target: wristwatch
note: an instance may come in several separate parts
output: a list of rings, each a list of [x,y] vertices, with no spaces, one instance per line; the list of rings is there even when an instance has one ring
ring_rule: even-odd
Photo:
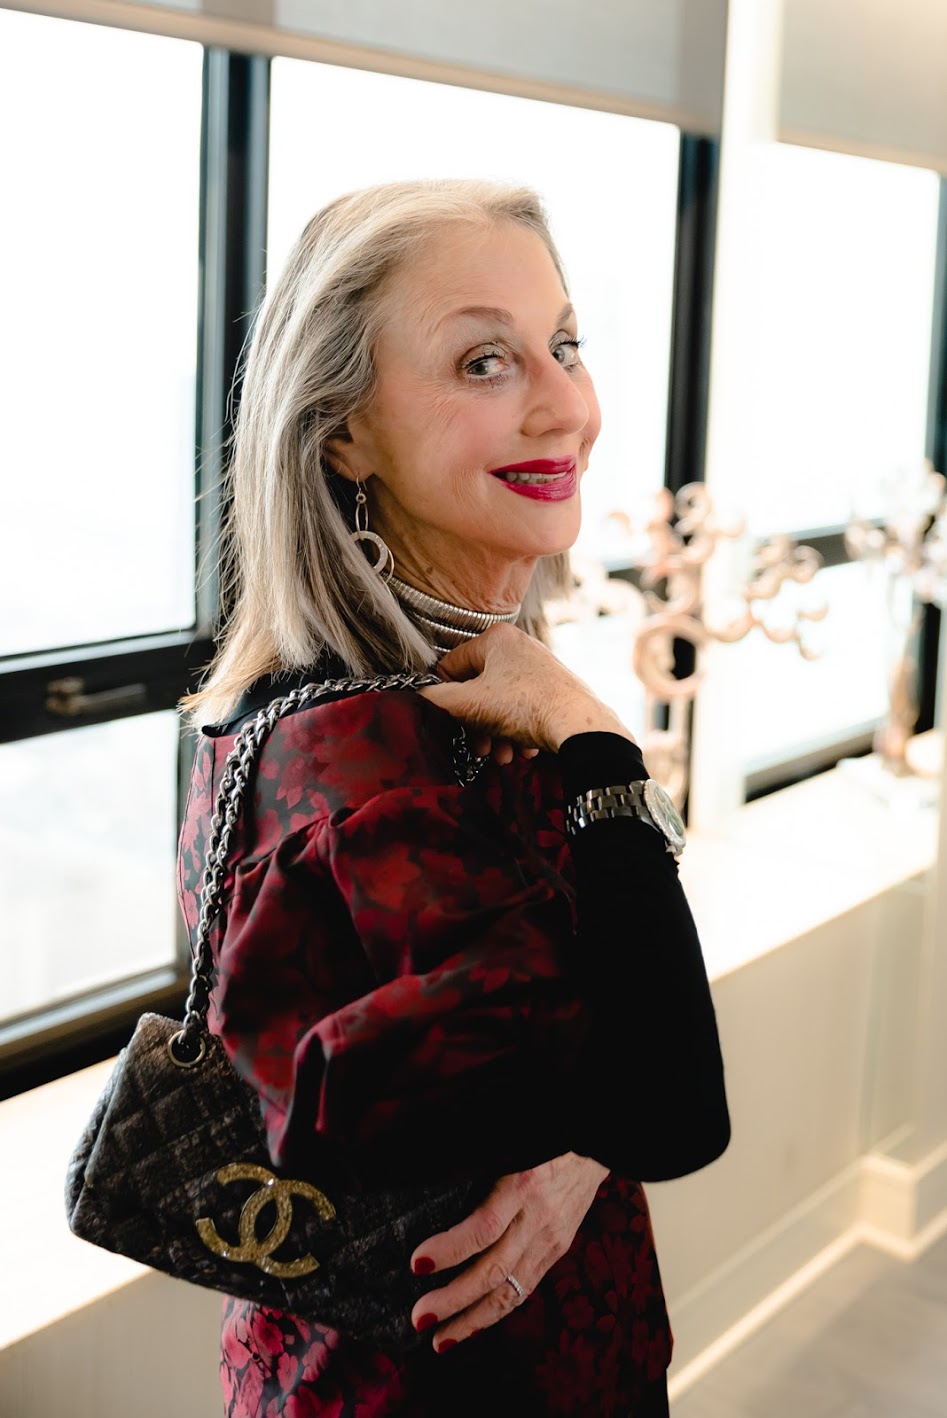
[[[636,816],[664,837],[667,844],[667,851],[678,857],[683,850],[686,840],[683,820],[669,793],[655,779],[644,779],[633,782],[588,790],[567,806],[565,816],[567,833],[573,835],[596,820],[621,816]]]

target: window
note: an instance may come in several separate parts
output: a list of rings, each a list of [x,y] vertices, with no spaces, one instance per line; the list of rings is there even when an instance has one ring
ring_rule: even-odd
[[[875,516],[884,508],[884,483],[924,458],[940,179],[933,172],[786,145],[760,147],[753,177],[756,266],[746,272],[745,420],[740,449],[745,466],[745,509],[751,529],[756,533],[843,526],[852,514]]]
[[[0,381],[5,409],[0,426],[0,460],[6,469],[4,549],[0,562],[0,654],[11,655],[189,627],[194,623],[194,446],[201,49],[178,41],[4,11],[0,13],[0,118],[4,133],[19,135],[0,150],[0,175],[8,213],[0,237],[4,270],[16,276],[6,284]]]
[[[268,266],[276,274],[309,217],[336,195],[378,182],[441,176],[477,176],[528,184],[541,194],[562,256],[586,345],[582,354],[593,376],[602,409],[602,429],[583,483],[583,526],[576,549],[610,564],[625,550],[607,519],[611,510],[630,510],[663,484],[676,226],[679,130],[669,125],[630,117],[290,59],[276,59],[272,67]],[[614,668],[616,628],[603,623],[561,637],[559,652],[605,694],[640,719],[641,690],[630,671],[630,644],[617,676]],[[332,114],[345,114],[328,144],[314,141]]]
[[[734,731],[745,774],[761,783],[780,778],[779,765],[814,752],[826,763],[856,745],[865,748],[886,707],[886,618],[883,581],[845,558],[839,535],[852,516],[877,517],[886,509],[886,487],[919,464],[925,454],[940,180],[933,172],[774,143],[755,150],[752,169],[740,191],[740,216],[747,234],[741,305],[734,315],[737,335],[725,354],[739,368],[741,403],[728,437],[728,507],[745,515],[751,539],[782,531],[815,545],[837,563],[820,573],[811,589],[829,605],[829,618],[809,638],[824,649],[822,659],[807,664],[791,648],[769,645],[758,632],[715,657],[734,702]]]
[[[0,237],[9,282],[1,372],[0,456],[7,471],[0,620],[2,896],[12,984],[0,1007],[0,1072],[8,1079],[17,1060],[130,1025],[144,1007],[181,1008],[189,958],[174,897],[173,857],[191,745],[182,746],[173,706],[209,656],[217,608],[211,568],[216,460],[227,429],[227,397],[267,264],[276,272],[311,213],[345,190],[404,177],[479,174],[537,188],[564,258],[604,416],[583,492],[583,527],[576,555],[627,572],[628,545],[609,513],[638,515],[658,488],[700,475],[717,148],[664,123],[291,59],[268,61],[169,39],[0,9],[0,121],[21,137],[0,152],[0,172],[11,215]],[[906,168],[770,144],[742,197],[751,242],[731,359],[741,377],[741,413],[729,434],[738,504],[754,538],[783,530],[836,552],[849,513],[878,516],[885,482],[924,453],[937,228],[938,178]],[[884,709],[883,587],[839,554],[817,584],[830,603],[822,661],[807,663],[757,634],[724,652],[742,775],[775,781],[790,760],[839,752],[869,733]],[[631,723],[642,723],[642,690],[630,670],[630,627],[604,616],[595,624],[560,628],[558,652]],[[666,447],[670,380],[678,454]],[[131,902],[141,905],[141,929],[122,930]],[[129,778],[147,809],[130,814]],[[346,114],[325,144],[326,115]]]
[[[4,931],[11,948],[6,952],[0,1025],[116,982],[174,965],[177,904],[171,886],[176,845],[178,716],[165,710],[0,745],[0,897],[4,904]]]
[[[0,154],[10,219],[0,237],[5,270],[14,271],[5,310],[0,455],[8,471],[0,626],[2,880],[9,987],[0,1008],[0,1084],[10,1093],[120,1048],[143,1007],[180,1012],[189,973],[188,949],[175,902],[173,860],[191,748],[182,742],[173,705],[210,656],[217,605],[211,566],[219,451],[227,431],[227,398],[262,281],[264,249],[274,269],[313,210],[343,189],[400,176],[464,171],[530,182],[544,196],[564,255],[606,419],[586,502],[585,537],[606,558],[607,512],[630,505],[663,481],[677,191],[678,133],[667,125],[289,60],[275,61],[271,121],[269,61],[160,37],[0,9],[0,120],[21,138]],[[298,134],[319,131],[334,104],[368,117],[347,146],[328,145],[314,164]],[[603,661],[615,662],[614,626],[604,628]],[[267,244],[267,146],[273,169]],[[483,124],[495,134],[484,163]]]
[[[191,43],[0,9],[0,126],[9,139],[0,147],[0,180],[6,201],[0,255],[7,276],[0,364],[0,459],[6,472],[0,586],[0,685],[4,700],[0,812],[5,989],[0,1015],[0,1061],[5,1075],[25,1058],[57,1050],[128,1005],[132,1015],[187,978],[174,890],[179,736],[173,704],[186,687],[184,649],[195,636],[195,415],[197,384],[202,47]]]

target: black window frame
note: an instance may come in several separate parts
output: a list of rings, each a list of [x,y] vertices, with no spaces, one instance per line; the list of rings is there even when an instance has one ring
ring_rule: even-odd
[[[195,439],[195,622],[190,630],[130,637],[0,658],[0,692],[4,705],[0,742],[10,742],[172,708],[194,686],[213,653],[220,614],[216,551],[225,512],[220,476],[239,398],[240,355],[265,281],[270,58],[204,47],[200,149],[199,281]],[[190,950],[182,919],[177,912],[173,964],[70,997],[0,1024],[0,1098],[8,1097],[114,1055],[126,1043],[142,1010],[181,1016],[190,978]],[[182,723],[179,734],[175,836],[181,819],[193,753],[193,737]],[[55,692],[56,683],[65,680],[91,701],[77,712],[62,713],[69,698]]]

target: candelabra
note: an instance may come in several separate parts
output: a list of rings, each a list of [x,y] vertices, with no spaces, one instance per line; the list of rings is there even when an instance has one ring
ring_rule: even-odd
[[[638,626],[632,651],[631,666],[646,689],[646,721],[640,741],[651,773],[662,781],[680,807],[686,795],[689,776],[691,705],[704,677],[700,652],[712,641],[735,643],[757,628],[774,643],[792,643],[806,660],[816,655],[804,637],[806,623],[824,619],[827,606],[797,606],[788,625],[775,625],[765,612],[787,582],[810,583],[823,562],[817,551],[781,535],[758,544],[738,595],[743,607],[738,615],[717,624],[709,617],[704,603],[704,570],[723,540],[734,540],[744,535],[743,523],[725,527],[718,522],[710,495],[703,484],[688,484],[675,495],[666,490],[658,495],[653,515],[644,527],[646,547],[635,555],[645,602],[645,613]],[[681,676],[675,673],[675,640],[692,646],[694,668]],[[615,512],[610,516],[634,537],[635,529],[627,513]]]
[[[875,747],[887,769],[898,776],[908,773],[907,748],[918,717],[918,677],[915,650],[924,604],[934,604],[943,609],[947,600],[947,480],[925,459],[914,473],[900,479],[889,497],[889,511],[881,524],[853,517],[845,533],[846,548],[853,559],[880,566],[885,574],[888,610],[887,645],[888,708],[886,717],[875,737]]]

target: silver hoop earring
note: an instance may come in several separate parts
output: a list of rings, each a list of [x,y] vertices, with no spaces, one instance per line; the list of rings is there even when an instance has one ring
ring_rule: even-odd
[[[394,556],[390,549],[379,534],[368,530],[367,499],[360,480],[356,480],[358,490],[356,499],[355,518],[355,531],[349,534],[354,542],[369,541],[379,548],[378,560],[371,564],[373,571],[383,580],[394,571]],[[364,527],[360,525],[363,514],[365,523]]]

